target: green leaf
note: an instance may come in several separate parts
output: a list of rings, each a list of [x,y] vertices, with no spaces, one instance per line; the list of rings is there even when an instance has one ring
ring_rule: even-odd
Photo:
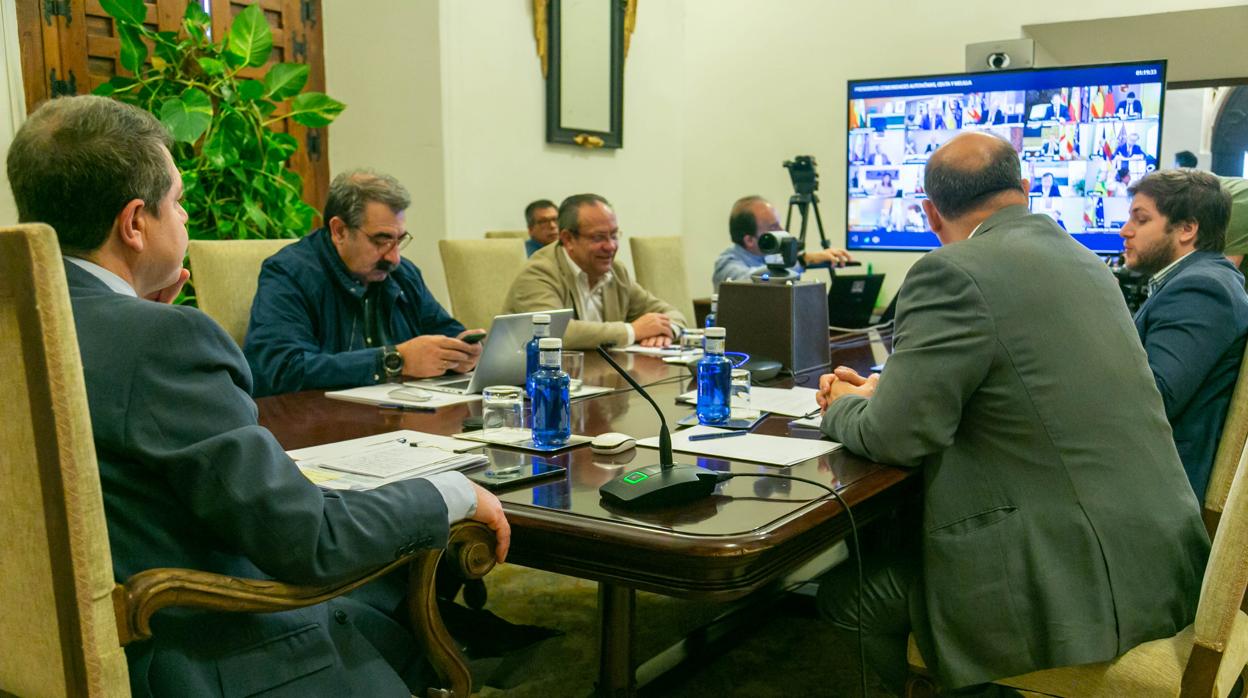
[[[273,99],[281,100],[299,93],[306,84],[309,76],[309,66],[305,64],[287,63],[278,63],[273,66],[264,77],[264,84],[267,89],[267,96]]]
[[[167,100],[162,104],[160,116],[162,122],[170,131],[174,139],[179,142],[193,143],[208,129],[213,117],[213,110],[210,98],[200,90],[190,87],[182,93],[180,97]]]
[[[205,10],[195,0],[189,0],[183,18],[183,25],[191,36],[201,40],[207,38],[207,28],[212,20]]]
[[[148,54],[147,47],[142,39],[142,33],[138,27],[118,22],[116,28],[120,44],[120,61],[123,67],[136,74],[140,72]]]
[[[265,96],[266,89],[264,84],[256,80],[245,80],[238,84],[238,93],[241,98],[248,101],[253,101],[261,99]]]
[[[142,25],[146,18],[147,11],[143,0],[100,0],[101,7],[111,16],[119,21],[135,25]]]
[[[319,128],[329,125],[344,110],[346,105],[322,93],[316,92],[301,93],[293,99],[289,116],[298,123],[311,128]]]
[[[226,48],[229,53],[241,59],[245,65],[258,67],[267,62],[273,45],[272,34],[259,3],[248,6],[235,17],[226,41]]]
[[[270,156],[279,161],[284,161],[292,155],[298,150],[298,140],[289,134],[283,133],[272,133],[267,140],[266,147]]]
[[[225,66],[223,62],[217,59],[208,57],[199,57],[197,60],[198,64],[205,74],[212,76],[219,76],[225,73]]]

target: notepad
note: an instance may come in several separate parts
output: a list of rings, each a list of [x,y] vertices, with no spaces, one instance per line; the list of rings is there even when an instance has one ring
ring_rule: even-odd
[[[751,387],[751,407],[755,409],[776,414],[794,417],[802,417],[820,408],[815,399],[818,390],[803,387],[783,388]],[[696,404],[697,391],[691,391],[678,396],[679,401]]]
[[[326,397],[334,399],[373,405],[387,404],[426,408],[435,408],[481,400],[481,394],[457,394],[428,391],[428,399],[418,401],[404,397],[404,386],[388,383],[336,391],[325,392]]]
[[[733,438],[689,441],[691,435],[723,432],[727,430],[712,427],[698,426],[671,434],[673,451],[715,457],[731,460],[742,460],[784,467],[788,467],[839,449],[841,444],[824,440],[802,439],[768,435],[750,434]],[[658,436],[637,441],[640,447],[658,448]]]
[[[367,490],[396,481],[425,476],[444,471],[471,467],[489,462],[486,456],[459,452],[476,447],[455,439],[408,430],[402,430],[286,452],[310,481],[328,489]]]

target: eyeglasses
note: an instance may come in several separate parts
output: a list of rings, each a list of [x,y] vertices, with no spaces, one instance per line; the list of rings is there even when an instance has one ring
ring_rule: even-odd
[[[405,232],[397,237],[383,233],[367,236],[370,242],[374,245],[377,250],[383,254],[388,253],[396,247],[401,250],[405,248],[412,240],[412,236],[409,233]]]
[[[617,232],[606,235],[602,235],[584,236],[578,233],[574,233],[575,237],[580,237],[588,241],[591,245],[600,246],[609,243],[618,244],[623,236],[622,232]]]

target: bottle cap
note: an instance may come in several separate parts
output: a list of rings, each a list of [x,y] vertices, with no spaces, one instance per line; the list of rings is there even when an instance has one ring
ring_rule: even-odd
[[[551,316],[547,314],[536,314],[532,316],[532,322],[535,324],[551,324]]]
[[[705,329],[705,337],[709,339],[721,339],[725,338],[726,334],[725,328],[721,327],[710,327]]]
[[[541,338],[538,344],[539,350],[560,350],[562,347],[562,342],[561,338]]]

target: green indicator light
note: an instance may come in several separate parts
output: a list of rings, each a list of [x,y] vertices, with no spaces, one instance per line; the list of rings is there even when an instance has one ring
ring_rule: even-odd
[[[635,484],[648,478],[647,474],[641,471],[636,471],[627,475],[622,479],[629,484]]]

